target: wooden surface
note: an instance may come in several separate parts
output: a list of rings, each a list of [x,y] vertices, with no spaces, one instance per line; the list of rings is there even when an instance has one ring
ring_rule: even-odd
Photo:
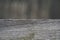
[[[49,19],[41,19],[37,20],[37,19],[30,20],[26,20],[14,19],[0,19],[0,39],[3,40],[3,39],[6,40],[11,40],[9,39],[18,40],[15,38],[19,37],[23,37],[29,34],[30,33],[34,33],[35,34],[33,40],[59,40],[60,38],[60,20],[59,19],[57,20],[53,19],[55,20]]]

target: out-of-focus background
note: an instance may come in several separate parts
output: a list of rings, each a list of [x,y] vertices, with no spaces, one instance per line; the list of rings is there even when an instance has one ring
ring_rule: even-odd
[[[49,18],[54,19],[59,19],[60,17],[60,0],[0,0],[0,19],[36,19],[47,18],[45,19]]]

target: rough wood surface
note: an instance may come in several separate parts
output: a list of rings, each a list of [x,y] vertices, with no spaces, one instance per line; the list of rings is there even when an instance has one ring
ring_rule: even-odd
[[[49,19],[41,19],[37,20],[37,19],[30,20],[26,20],[14,19],[0,19],[0,40],[9,40],[13,39],[14,40],[18,40],[16,38],[22,37],[26,37],[25,36],[31,34],[29,33],[34,33],[34,38],[31,40],[60,40],[60,20],[58,19],[59,20],[53,19],[55,20]],[[26,38],[24,39],[28,40]],[[31,35],[31,37],[32,37],[32,36]],[[20,40],[20,39],[19,38],[19,40]]]

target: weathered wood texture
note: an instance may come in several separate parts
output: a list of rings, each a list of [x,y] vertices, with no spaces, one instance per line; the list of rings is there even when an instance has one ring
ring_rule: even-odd
[[[7,40],[11,40],[9,39],[18,40],[16,38],[25,36],[29,34],[30,33],[34,33],[35,34],[33,40],[60,40],[60,20],[56,20],[46,19],[41,19],[37,20],[37,19],[30,20],[26,20],[14,19],[0,19],[0,40],[4,40],[2,39]],[[19,40],[20,40],[20,39],[19,38]]]

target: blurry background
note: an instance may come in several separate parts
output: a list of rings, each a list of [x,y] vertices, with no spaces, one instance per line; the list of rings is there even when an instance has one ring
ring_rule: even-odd
[[[10,18],[17,19],[37,19],[46,18],[44,19],[48,18],[55,19],[59,19],[60,17],[60,0],[0,0],[0,18],[3,19],[3,18],[6,19],[12,19]]]

